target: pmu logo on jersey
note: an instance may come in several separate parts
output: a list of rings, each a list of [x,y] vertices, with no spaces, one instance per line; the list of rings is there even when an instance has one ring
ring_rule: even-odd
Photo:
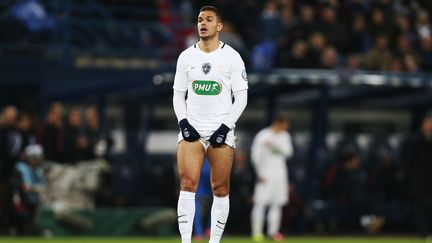
[[[202,66],[202,71],[205,72],[203,73],[207,75],[210,71],[211,69],[211,64],[209,63],[203,63]]]
[[[222,90],[222,86],[220,82],[209,80],[196,80],[192,82],[192,87],[195,93],[199,95],[216,95],[220,94]]]

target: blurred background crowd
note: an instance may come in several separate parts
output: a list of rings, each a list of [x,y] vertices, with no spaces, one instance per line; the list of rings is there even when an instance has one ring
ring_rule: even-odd
[[[64,209],[89,210],[156,207],[175,210],[178,186],[175,164],[177,125],[171,105],[172,81],[176,58],[183,49],[196,42],[195,22],[198,10],[202,5],[211,4],[220,8],[224,18],[224,27],[221,39],[239,51],[246,63],[250,85],[249,104],[238,124],[240,142],[236,154],[232,177],[230,225],[226,230],[233,234],[250,234],[249,219],[255,175],[250,162],[250,144],[255,133],[268,124],[277,113],[288,113],[291,118],[294,156],[287,161],[290,181],[290,202],[284,209],[282,233],[318,233],[389,232],[428,235],[432,213],[431,171],[432,167],[432,119],[428,115],[432,104],[429,72],[432,67],[432,6],[428,1],[380,0],[374,1],[302,0],[233,1],[153,0],[3,0],[0,6],[0,234],[40,234],[51,225],[39,222],[50,215],[39,211],[53,211],[57,221],[73,229],[73,233],[88,233],[95,224],[89,218]],[[171,211],[157,211],[158,215],[146,221],[138,221],[142,229],[161,222],[173,228]]]
[[[382,0],[378,1],[356,0],[349,1],[327,0],[296,1],[290,0],[248,1],[241,4],[235,1],[225,0],[214,3],[224,13],[225,23],[222,39],[230,44],[241,53],[248,63],[258,71],[265,71],[272,67],[331,69],[345,68],[352,71],[360,69],[399,72],[404,71],[413,73],[430,69],[432,61],[431,23],[430,16],[431,5],[426,1]],[[212,3],[212,1],[132,1],[121,2],[108,0],[87,3],[83,1],[68,1],[66,5],[40,0],[16,1],[8,0],[0,4],[1,13],[8,21],[3,22],[1,40],[9,43],[23,42],[42,43],[47,40],[56,41],[65,37],[60,33],[53,33],[49,31],[71,25],[77,30],[70,30],[67,37],[71,43],[88,49],[92,46],[107,45],[134,48],[156,47],[166,48],[170,45],[175,48],[175,54],[195,41],[195,14],[201,6]],[[128,21],[148,21],[153,23],[145,28],[136,26],[101,25],[97,23],[88,23],[91,30],[79,23],[75,23],[67,18],[72,16],[90,21],[96,19],[97,15],[102,15]],[[145,8],[143,12],[129,10],[134,7]],[[88,5],[88,10],[73,7]],[[168,59],[177,57],[168,53]],[[82,32],[75,36],[74,31]],[[100,40],[96,35],[102,35]]]

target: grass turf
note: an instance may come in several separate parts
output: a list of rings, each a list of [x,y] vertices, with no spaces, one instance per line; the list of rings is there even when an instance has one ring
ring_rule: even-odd
[[[3,243],[180,243],[180,238],[160,238],[138,237],[64,237],[44,238],[22,237],[0,237],[0,242]],[[399,237],[327,237],[288,237],[282,242],[289,243],[424,243],[425,241],[419,238]],[[252,243],[251,239],[247,237],[227,237],[222,239],[222,243]],[[204,243],[209,241],[193,241],[193,243]],[[274,241],[265,241],[261,243],[269,243]]]

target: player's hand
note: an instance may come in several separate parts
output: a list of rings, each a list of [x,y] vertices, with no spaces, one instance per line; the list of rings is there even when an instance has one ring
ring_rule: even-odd
[[[257,182],[260,183],[264,183],[268,180],[266,178],[262,176],[258,176],[257,178]]]
[[[191,142],[198,140],[200,137],[199,133],[192,127],[186,118],[184,118],[179,122],[179,126],[181,131],[182,136],[186,141]]]
[[[224,124],[221,124],[221,125],[211,136],[208,141],[209,141],[211,145],[220,145],[224,144],[226,140],[227,134],[230,130],[230,128]]]

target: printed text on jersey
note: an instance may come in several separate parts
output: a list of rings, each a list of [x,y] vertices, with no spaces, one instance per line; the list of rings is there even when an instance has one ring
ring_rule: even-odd
[[[220,82],[209,80],[196,80],[192,82],[192,87],[194,91],[197,95],[218,95],[220,94],[222,90],[222,86]]]

